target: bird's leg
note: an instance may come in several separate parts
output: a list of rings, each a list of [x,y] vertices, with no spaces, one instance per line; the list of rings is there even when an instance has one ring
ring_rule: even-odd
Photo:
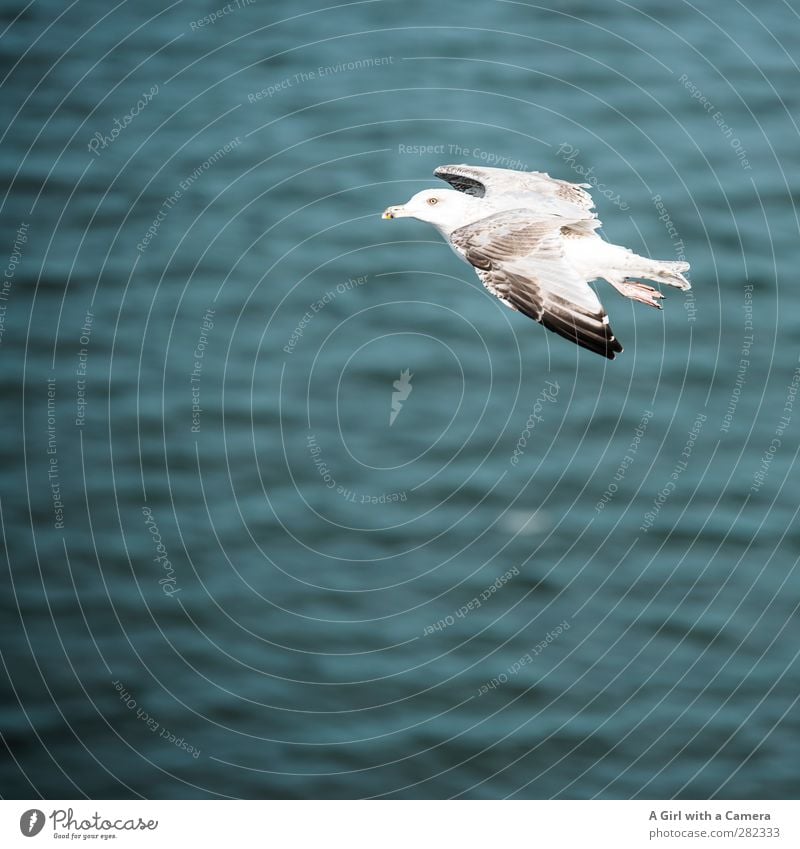
[[[644,284],[627,280],[618,281],[612,280],[608,281],[623,295],[628,298],[662,310],[662,305],[658,302],[664,297],[662,293],[655,289]]]

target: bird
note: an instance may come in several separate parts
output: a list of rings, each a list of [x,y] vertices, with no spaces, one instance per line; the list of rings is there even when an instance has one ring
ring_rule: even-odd
[[[661,310],[662,292],[639,281],[648,280],[685,290],[692,288],[684,274],[690,267],[686,261],[656,261],[604,240],[597,231],[601,227],[587,183],[573,183],[551,177],[546,173],[461,164],[440,166],[432,173],[453,187],[419,191],[405,204],[388,207],[382,214],[382,219],[413,218],[433,225],[459,257],[473,267],[486,289],[508,306],[582,347],[612,360],[624,350],[612,331],[607,313],[590,282],[603,278],[625,297]]]

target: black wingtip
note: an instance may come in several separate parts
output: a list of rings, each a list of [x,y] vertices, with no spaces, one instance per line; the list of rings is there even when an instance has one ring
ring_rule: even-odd
[[[610,344],[607,347],[604,355],[610,360],[615,359],[617,354],[621,354],[624,350],[623,347],[615,337],[613,337],[609,340]]]
[[[589,317],[576,314],[568,315],[562,315],[552,312],[543,314],[540,321],[547,329],[594,353],[612,360],[623,351],[622,345],[613,334],[606,315],[593,327],[589,321]]]

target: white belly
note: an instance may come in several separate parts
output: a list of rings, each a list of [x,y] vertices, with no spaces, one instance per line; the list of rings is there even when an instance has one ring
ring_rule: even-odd
[[[626,249],[607,242],[596,234],[583,237],[564,237],[564,244],[565,256],[567,260],[586,281],[601,277],[608,278],[617,276],[620,269],[625,265],[626,257],[630,252]]]

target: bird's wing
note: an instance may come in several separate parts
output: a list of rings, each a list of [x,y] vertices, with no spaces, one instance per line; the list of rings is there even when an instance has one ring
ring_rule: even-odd
[[[484,197],[506,208],[514,206],[524,207],[574,218],[577,223],[576,230],[589,233],[602,225],[593,210],[593,200],[586,190],[591,184],[577,184],[553,178],[543,172],[529,172],[490,167],[481,167],[462,164],[441,166],[435,169],[434,176],[444,180],[457,190],[478,197]]]
[[[525,208],[498,213],[451,232],[450,239],[453,245],[476,270],[486,288],[506,304],[539,322],[549,329],[587,349],[611,359],[623,350],[611,329],[608,317],[595,292],[565,259],[559,221],[550,216],[543,218]]]

